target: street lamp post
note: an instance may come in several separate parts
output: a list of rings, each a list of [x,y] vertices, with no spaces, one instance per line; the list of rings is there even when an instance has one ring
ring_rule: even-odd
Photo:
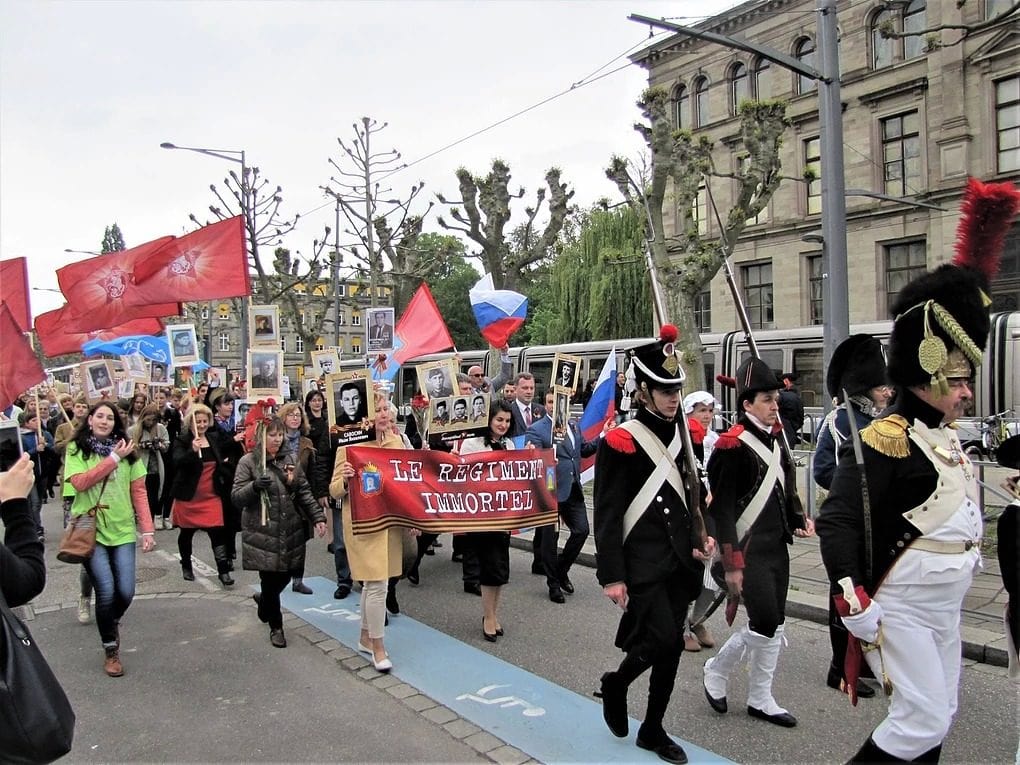
[[[240,204],[245,223],[249,252],[254,252],[254,243],[252,239],[254,228],[252,217],[245,150],[216,149],[182,146],[178,146],[170,142],[161,142],[160,147],[164,149],[189,151],[241,164],[240,185]],[[246,378],[248,339],[247,335],[248,299],[246,295],[241,298],[240,355],[241,378]],[[209,316],[207,328],[209,341],[207,362],[212,363],[212,303],[210,303]]]

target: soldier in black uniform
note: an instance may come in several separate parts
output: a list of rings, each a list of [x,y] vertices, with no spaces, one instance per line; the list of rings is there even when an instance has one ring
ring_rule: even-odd
[[[937,761],[957,708],[961,660],[960,609],[980,560],[982,517],[975,471],[951,425],[972,399],[970,380],[981,359],[989,328],[987,289],[997,261],[996,226],[1007,226],[1020,205],[1020,195],[1007,184],[985,185],[972,180],[966,194],[955,260],[905,285],[893,307],[894,323],[888,352],[888,376],[898,389],[894,406],[860,432],[859,456],[853,444],[845,444],[829,493],[818,520],[822,557],[831,582],[836,605],[850,636],[845,669],[852,701],[855,674],[862,657],[891,693],[890,710],[851,762]]]
[[[637,735],[637,745],[672,763],[687,763],[685,751],[668,736],[661,723],[671,696],[682,649],[685,619],[689,604],[700,592],[705,552],[711,553],[715,541],[705,537],[699,508],[689,509],[683,491],[686,469],[678,421],[684,417],[679,410],[683,377],[674,347],[676,329],[664,324],[659,341],[632,350],[632,370],[641,406],[635,418],[609,431],[598,450],[595,475],[594,522],[597,551],[597,577],[606,595],[624,610],[614,643],[627,654],[617,670],[603,674],[601,681],[604,719],[613,734],[622,738],[628,734],[627,692],[630,684],[651,667],[646,715]],[[701,505],[701,482],[693,478]]]
[[[789,546],[795,536],[805,537],[814,534],[813,523],[792,504],[796,472],[779,447],[784,428],[778,417],[780,384],[767,364],[752,356],[739,367],[736,374],[737,398],[741,413],[733,427],[719,437],[707,467],[713,499],[709,509],[722,553],[722,566],[732,602],[742,597],[748,616],[748,624],[735,632],[704,668],[705,695],[712,709],[722,714],[728,710],[726,695],[729,676],[746,656],[749,667],[747,713],[753,717],[786,727],[795,727],[797,719],[775,701],[770,690],[783,640],[789,573]]]

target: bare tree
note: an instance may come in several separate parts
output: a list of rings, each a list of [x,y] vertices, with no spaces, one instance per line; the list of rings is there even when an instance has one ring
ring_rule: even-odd
[[[353,257],[355,268],[368,274],[371,305],[377,305],[378,291],[388,258],[402,279],[401,290],[406,290],[406,280],[415,278],[416,269],[414,261],[413,242],[421,232],[422,223],[432,205],[421,215],[414,215],[409,211],[424,187],[423,180],[413,185],[405,198],[391,198],[392,188],[381,188],[381,183],[391,174],[405,167],[397,150],[376,151],[372,146],[373,138],[389,125],[364,116],[359,123],[353,123],[354,139],[349,143],[337,137],[341,153],[340,160],[328,159],[336,173],[322,189],[336,201],[349,226],[341,231],[349,240],[344,244]]]
[[[461,168],[456,171],[461,198],[458,202],[449,200],[437,193],[438,201],[450,206],[449,217],[459,225],[449,224],[442,216],[437,221],[444,229],[461,232],[481,247],[480,257],[487,272],[491,274],[496,289],[515,289],[521,284],[529,267],[545,258],[553,251],[569,210],[569,203],[574,194],[560,179],[561,174],[558,168],[548,169],[545,178],[548,189],[548,207],[549,219],[540,234],[537,230],[536,220],[547,194],[544,188],[537,190],[535,204],[525,208],[526,220],[523,225],[514,229],[512,236],[504,232],[511,216],[511,200],[525,197],[525,191],[522,187],[515,194],[508,191],[511,177],[509,166],[500,159],[494,159],[489,174],[483,178],[472,176],[468,170]]]
[[[731,253],[748,221],[763,210],[782,179],[779,152],[787,122],[784,101],[743,102],[740,107],[740,136],[748,157],[737,174],[723,176],[736,179],[739,185],[736,201],[725,217],[721,236],[711,239],[703,235],[692,212],[703,179],[715,176],[711,142],[705,137],[695,137],[688,131],[674,131],[669,113],[670,95],[666,87],[647,88],[638,104],[649,124],[635,124],[635,129],[644,137],[650,152],[650,172],[643,181],[624,158],[614,157],[605,173],[629,203],[637,208],[648,223],[648,241],[658,283],[665,300],[669,319],[678,326],[685,367],[695,389],[704,386],[699,334],[695,321],[695,299],[721,268],[727,253]],[[672,237],[665,236],[664,214],[667,203],[676,210],[680,222]]]

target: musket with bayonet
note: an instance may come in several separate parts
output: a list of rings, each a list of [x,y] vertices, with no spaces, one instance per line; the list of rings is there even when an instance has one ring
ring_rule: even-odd
[[[684,484],[687,495],[687,504],[692,516],[694,533],[698,541],[699,548],[704,552],[707,541],[707,531],[702,510],[702,502],[701,479],[698,464],[693,451],[693,443],[686,415],[681,412],[681,416],[677,418],[681,435],[687,473]],[[650,279],[654,308],[659,326],[668,322],[668,312],[661,286],[657,277],[657,271],[651,243],[655,232],[647,205],[644,204],[649,232],[645,242],[646,256]],[[687,379],[682,367],[676,372],[683,382]]]

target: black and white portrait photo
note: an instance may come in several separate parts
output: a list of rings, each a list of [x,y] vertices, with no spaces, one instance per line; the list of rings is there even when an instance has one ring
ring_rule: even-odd
[[[425,396],[430,399],[442,398],[454,395],[456,388],[456,369],[453,359],[418,365],[416,371],[420,387]]]
[[[386,352],[393,350],[394,327],[394,308],[375,308],[368,310],[366,334],[366,348],[369,353]]]
[[[279,351],[257,350],[248,350],[248,372],[247,389],[249,398],[282,397],[282,375],[283,353]]]
[[[279,307],[274,305],[252,305],[249,310],[249,340],[252,348],[279,348],[280,341],[279,322]]]
[[[369,432],[374,416],[374,407],[373,390],[367,368],[347,373],[330,375],[326,379],[326,399],[331,433],[335,436],[340,445],[353,444],[369,440]]]
[[[317,376],[333,374],[339,372],[339,359],[334,350],[324,350],[322,351],[313,351],[311,354],[311,360]]]
[[[557,353],[554,358],[554,364],[553,385],[570,389],[573,393],[576,389],[581,360],[580,357],[567,355]]]
[[[167,336],[171,357],[170,361],[172,366],[177,367],[193,365],[199,362],[198,347],[196,332],[194,325],[185,325],[180,324],[167,326]]]
[[[85,387],[85,394],[90,403],[98,401],[104,398],[114,398],[115,391],[112,365],[109,361],[103,360],[101,361],[84,362],[81,366],[81,374]]]

